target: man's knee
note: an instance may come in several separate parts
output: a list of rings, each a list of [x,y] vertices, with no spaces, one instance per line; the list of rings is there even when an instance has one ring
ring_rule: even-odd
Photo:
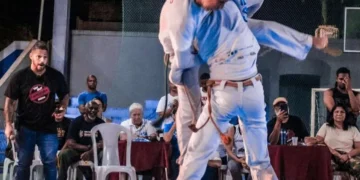
[[[72,155],[74,150],[70,149],[64,149],[63,151],[62,149],[58,155],[58,158],[60,163],[69,163],[71,160]]]
[[[31,151],[27,149],[21,149],[19,148],[18,158],[19,160],[18,165],[24,167],[30,167],[30,166],[32,163],[34,152],[35,151]]]

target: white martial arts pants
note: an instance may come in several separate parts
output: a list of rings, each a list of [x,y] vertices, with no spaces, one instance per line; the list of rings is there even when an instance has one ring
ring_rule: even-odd
[[[267,144],[267,130],[265,116],[265,107],[263,87],[261,81],[257,81],[252,77],[253,86],[243,87],[242,81],[238,83],[238,88],[224,86],[225,82],[224,80],[220,85],[213,88],[211,100],[212,111],[212,115],[223,132],[226,130],[227,124],[231,117],[239,115],[241,118],[243,125],[243,135],[247,162],[251,170],[251,175],[254,180],[277,180],[276,175],[270,163]],[[192,133],[187,148],[182,166],[177,180],[200,180],[205,172],[208,161],[219,145],[220,141],[220,137],[213,124],[210,122],[196,133]],[[197,122],[197,127],[199,127],[207,120],[209,113],[207,109],[209,102],[207,102]]]

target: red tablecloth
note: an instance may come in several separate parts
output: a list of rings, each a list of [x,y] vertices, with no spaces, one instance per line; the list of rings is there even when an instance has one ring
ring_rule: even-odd
[[[279,179],[280,180],[332,180],[331,155],[327,147],[321,146],[268,146],[271,163]]]
[[[169,160],[170,144],[162,142],[133,142],[131,146],[131,164],[137,172],[142,171],[151,170],[155,168],[165,168],[165,167],[169,168]],[[125,165],[126,161],[126,141],[119,141],[119,156],[121,165]],[[110,174],[109,179],[114,180],[118,179],[118,173]]]

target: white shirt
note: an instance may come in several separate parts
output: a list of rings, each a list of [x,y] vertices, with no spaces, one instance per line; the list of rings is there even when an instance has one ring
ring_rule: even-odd
[[[353,149],[354,142],[360,142],[360,135],[359,131],[356,127],[352,126],[349,127],[347,131],[340,129],[331,127],[326,124],[328,123],[324,123],[317,133],[317,136],[320,136],[324,138],[324,141],[326,145],[333,149],[338,151],[342,151],[348,153]]]
[[[177,100],[178,98],[177,96],[173,96],[169,93],[167,96],[168,100],[167,98],[167,106],[166,110],[170,109],[173,105],[174,104],[174,100]],[[164,110],[165,102],[166,98],[164,95],[159,101],[156,111],[157,113],[165,111]],[[162,124],[161,129],[164,129],[164,125],[166,124],[170,124],[170,123],[174,122],[174,120],[172,116],[168,116],[170,117],[165,118]]]
[[[130,119],[126,120],[121,123],[121,126],[128,128],[133,135],[144,136],[149,136],[156,133],[156,129],[152,126],[150,121],[146,120],[143,119],[143,122],[141,126],[137,128],[136,127],[132,122],[132,121],[131,117]]]

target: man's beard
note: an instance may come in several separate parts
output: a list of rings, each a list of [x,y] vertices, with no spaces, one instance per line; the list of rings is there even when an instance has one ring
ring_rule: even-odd
[[[87,87],[91,90],[96,90],[96,86],[89,86]]]
[[[345,90],[346,89],[344,84],[339,84],[338,87],[343,90]]]
[[[44,64],[39,64],[36,66],[36,70],[39,72],[43,71],[45,69],[46,65]]]
[[[88,118],[91,120],[95,120],[96,116],[96,113],[95,115],[89,114],[88,113]]]

